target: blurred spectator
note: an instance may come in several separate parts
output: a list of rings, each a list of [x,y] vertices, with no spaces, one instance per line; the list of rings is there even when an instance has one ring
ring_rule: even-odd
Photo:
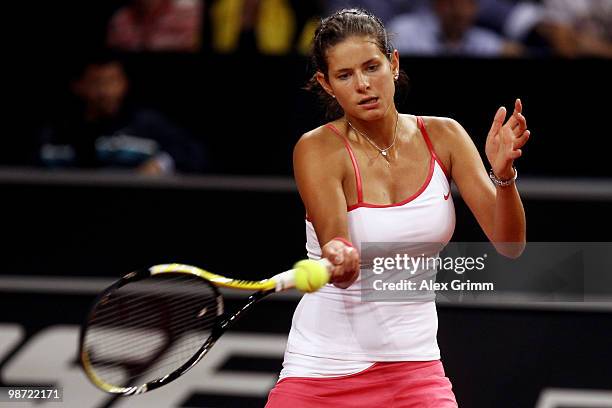
[[[36,160],[39,164],[51,168],[116,168],[133,169],[144,174],[172,174],[175,170],[184,171],[199,171],[205,169],[204,152],[202,148],[189,134],[172,123],[157,112],[135,107],[126,100],[129,82],[121,62],[111,57],[104,57],[86,65],[77,79],[72,82],[71,90],[75,97],[75,106],[70,107],[66,115],[60,115],[55,124],[46,127],[41,131]]]
[[[612,0],[543,0],[543,2],[549,12],[559,20],[568,23],[581,30],[586,30],[598,36],[607,40],[612,40]]]
[[[493,30],[504,37],[514,40],[523,40],[529,32],[542,17],[544,12],[542,6],[531,1],[507,0],[478,0],[478,10],[476,24]],[[327,7],[328,14],[345,7],[362,7],[372,12],[380,18],[387,24],[397,15],[411,13],[431,6],[431,0],[351,0],[327,0]]]
[[[521,42],[528,50],[530,54],[544,56],[551,54],[569,58],[585,56],[610,57],[612,52],[610,43],[612,26],[612,0],[544,0],[540,2],[505,0],[479,0],[479,11],[477,24],[493,30],[511,40]]]
[[[214,51],[222,53],[240,52],[265,54],[270,55],[284,55],[295,51],[303,53],[308,52],[309,42],[316,27],[323,7],[322,0],[245,0],[241,1],[225,0],[217,0],[211,5],[210,16],[212,28],[211,37],[212,47]]]
[[[524,50],[519,44],[509,41],[492,31],[474,26],[479,10],[478,0],[431,0],[429,7],[424,7],[418,11],[396,17],[389,24],[391,32],[395,34],[393,42],[397,49],[404,55],[439,56],[461,56],[484,57],[519,56],[523,54]]]
[[[477,21],[478,25],[495,30],[501,35],[512,40],[523,42],[526,40],[530,33],[542,19],[544,15],[544,10],[543,5],[529,1],[505,0],[479,0],[479,11]]]
[[[601,57],[611,57],[612,23],[612,0],[542,0],[538,1],[520,0],[478,0],[478,11],[475,24],[480,27],[495,31],[498,35],[523,46],[523,52],[536,56],[556,55],[571,58],[584,56]],[[387,23],[395,16],[413,12],[419,12],[429,7],[437,0],[414,0],[410,1],[400,0],[327,0],[327,10],[328,14],[338,9],[349,6],[363,7],[373,12]],[[516,47],[510,47],[508,55],[515,55]]]
[[[200,50],[202,34],[202,20],[203,0],[131,0],[129,4],[121,8],[114,14],[109,23],[107,33],[107,45],[111,48],[123,51],[139,52],[145,51],[186,52],[196,52]]]
[[[307,1],[301,0],[291,0],[292,7],[294,12],[296,23],[296,30],[292,42],[296,51],[305,55],[309,55],[311,51],[311,44],[316,29],[320,23],[320,19],[324,12],[324,8],[326,0],[311,0]]]
[[[612,58],[612,0],[542,0],[547,14],[545,19],[539,28],[539,33],[549,41],[560,55],[568,57],[599,57]]]
[[[384,24],[388,24],[395,16],[402,14],[413,12],[427,4],[427,0],[340,0],[326,0],[325,5],[326,5],[324,15],[330,15],[339,10],[347,8],[362,8],[367,10],[382,20]]]

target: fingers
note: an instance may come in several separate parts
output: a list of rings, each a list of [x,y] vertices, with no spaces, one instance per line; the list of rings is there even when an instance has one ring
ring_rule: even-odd
[[[515,102],[514,110],[512,114],[507,123],[513,130],[517,127],[520,127],[522,123],[526,127],[526,120],[522,113],[522,109],[523,109],[521,100],[517,98]],[[518,133],[520,134],[525,130],[523,129]]]
[[[359,273],[360,258],[358,251],[354,248],[338,240],[330,240],[322,249],[322,255],[330,261],[334,267],[332,268],[330,282],[336,286],[342,288],[346,288],[357,280]]]
[[[496,136],[503,125],[506,115],[506,111],[505,107],[501,106],[497,111],[494,117],[494,119],[491,127],[488,134],[489,137],[493,137]]]
[[[356,271],[358,275],[358,273],[360,268],[360,258],[358,253],[356,249],[354,248],[349,248],[348,251],[346,259],[347,264],[347,268],[352,271]]]
[[[523,116],[522,115],[522,104],[521,100],[517,98],[515,101],[514,110],[509,122],[513,119],[518,122],[518,118]],[[514,122],[512,125],[515,126]]]
[[[527,140],[522,140],[527,129],[527,122],[525,117],[522,113],[522,103],[520,99],[517,99],[515,103],[515,109],[512,115],[504,127],[509,127],[513,134],[506,133],[506,141],[510,142],[508,136],[514,136],[513,145],[516,145],[517,139],[521,139],[521,147]]]
[[[333,249],[332,249],[328,256],[328,258],[333,265],[342,265],[344,261],[344,254],[342,248],[335,248]]]
[[[510,152],[509,156],[511,160],[515,160],[522,156],[522,151],[521,149],[517,149]]]
[[[518,97],[515,101],[515,105],[514,112],[517,113],[521,113],[522,111],[522,101]]]
[[[521,135],[527,130],[527,125],[526,118],[520,113],[512,115],[512,119],[508,121],[507,127],[509,125],[515,137],[519,137]]]
[[[342,283],[349,281],[352,283],[354,277],[359,271],[359,256],[357,251],[351,247],[345,246],[340,249],[340,254],[335,257],[336,261],[340,260],[340,262],[333,262],[336,267],[332,270],[331,282]]]
[[[342,259],[342,263],[337,265],[337,266],[332,273],[331,280],[335,283],[345,283],[349,281],[352,283],[354,274],[358,269],[358,260],[357,251],[353,248],[349,247],[345,247],[342,251],[343,252]]]
[[[516,149],[520,148],[524,146],[528,140],[530,136],[530,132],[531,131],[527,130],[523,132],[523,134],[516,139],[513,147]]]
[[[529,139],[531,134],[527,127],[527,122],[525,117],[522,113],[523,107],[520,99],[516,99],[512,115],[508,118],[507,122],[500,127],[497,121],[499,118],[503,122],[505,115],[500,114],[501,108],[499,109],[488,137],[494,136],[491,139],[491,145],[489,138],[487,141],[488,148],[495,150],[496,153],[490,153],[494,156],[498,155],[495,160],[499,162],[510,162],[522,156],[522,152],[521,148],[526,144]],[[495,135],[490,134],[497,131]],[[492,159],[488,156],[490,161]]]

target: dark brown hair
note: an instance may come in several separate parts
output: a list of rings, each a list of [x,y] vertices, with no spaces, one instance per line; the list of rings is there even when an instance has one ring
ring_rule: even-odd
[[[321,86],[316,79],[316,71],[322,72],[328,80],[328,72],[327,51],[334,46],[352,36],[370,36],[382,53],[390,60],[393,48],[384,25],[380,19],[365,9],[357,8],[341,9],[330,16],[323,19],[315,32],[313,44],[311,63],[314,73],[304,89],[315,92],[326,108],[326,116],[330,119],[335,119],[343,115],[343,110],[336,100],[329,95]],[[405,89],[409,79],[402,70],[396,84],[396,90],[400,86]]]

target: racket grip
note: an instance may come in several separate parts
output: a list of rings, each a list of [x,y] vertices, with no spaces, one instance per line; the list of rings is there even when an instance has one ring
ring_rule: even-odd
[[[287,290],[295,287],[295,269],[290,269],[290,270],[280,273],[272,277],[272,278],[276,283],[275,291],[277,292]],[[323,265],[328,273],[331,277],[331,273],[333,266],[330,261],[325,258],[320,258],[322,259],[316,261]]]

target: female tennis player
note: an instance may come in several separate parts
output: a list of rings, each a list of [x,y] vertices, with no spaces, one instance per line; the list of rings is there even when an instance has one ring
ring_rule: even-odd
[[[307,212],[306,228],[308,256],[312,258],[326,257],[335,265],[330,283],[316,293],[304,295],[295,312],[280,379],[269,395],[267,407],[433,407],[437,408],[458,407],[451,385],[444,372],[437,343],[437,315],[433,296],[425,301],[367,302],[361,299],[360,264],[373,261],[360,257],[360,245],[365,242],[427,242],[448,243],[454,231],[455,215],[450,189],[451,178],[487,236],[501,254],[510,257],[518,257],[525,246],[526,224],[523,207],[514,181],[517,175],[514,164],[529,137],[521,102],[517,99],[511,116],[506,121],[506,110],[502,106],[495,115],[486,142],[486,154],[490,167],[488,173],[469,135],[455,120],[438,117],[420,117],[398,113],[394,101],[396,86],[404,74],[400,72],[398,52],[391,47],[385,28],[378,18],[361,9],[344,9],[323,20],[314,37],[313,59],[317,71],[310,84],[328,97],[328,109],[339,112],[337,119],[304,135],[295,146],[294,163],[296,181]]]

